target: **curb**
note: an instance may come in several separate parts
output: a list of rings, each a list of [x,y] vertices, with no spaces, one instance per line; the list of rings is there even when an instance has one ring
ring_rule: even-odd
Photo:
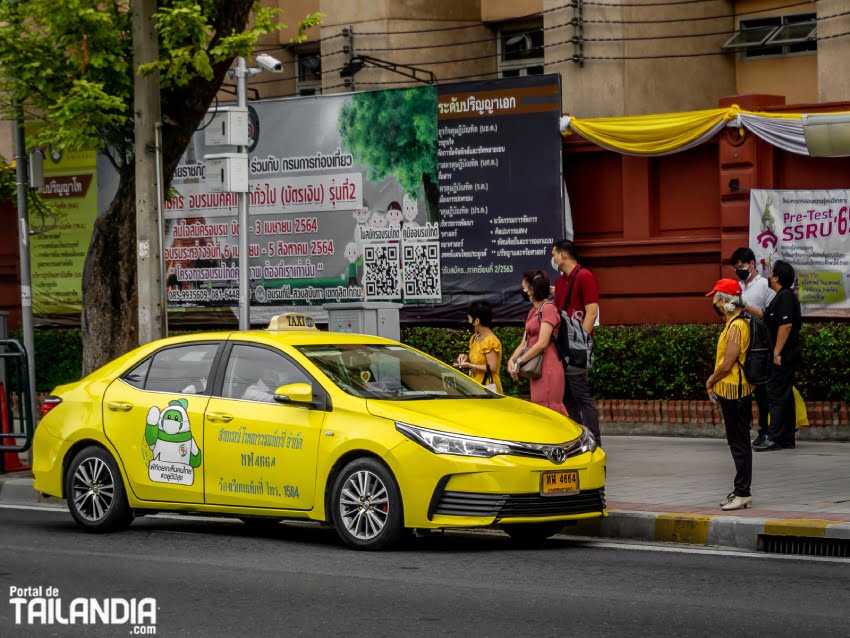
[[[16,477],[13,475],[0,475],[0,503],[15,504],[19,505],[28,504],[38,504],[65,505],[65,500],[42,495],[34,490],[32,476]]]
[[[758,517],[743,517],[705,514],[609,510],[607,518],[581,521],[574,527],[568,527],[564,530],[571,535],[654,542],[660,542],[743,549],[753,551],[761,549],[764,537],[783,537],[841,539],[850,540],[850,522],[816,519],[782,519]]]

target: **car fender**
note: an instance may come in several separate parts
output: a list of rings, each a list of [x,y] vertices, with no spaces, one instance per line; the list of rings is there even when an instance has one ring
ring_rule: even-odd
[[[326,432],[333,431],[325,428],[320,443],[316,473],[316,493],[313,517],[317,520],[327,520],[326,504],[328,495],[338,472],[350,461],[362,456],[370,456],[378,459],[386,465],[396,478],[397,483],[401,484],[399,478],[400,468],[390,453],[392,448],[404,441],[405,437],[393,429],[393,433],[386,442],[363,436],[354,435],[352,436],[338,435],[335,431],[332,436],[327,436]]]

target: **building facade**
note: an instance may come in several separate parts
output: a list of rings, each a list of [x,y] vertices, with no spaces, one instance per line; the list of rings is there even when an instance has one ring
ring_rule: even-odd
[[[394,72],[368,63],[352,77],[339,76],[353,56],[370,56],[383,62],[420,68],[433,73],[439,82],[558,72],[563,80],[563,112],[586,118],[693,110],[716,106],[722,97],[755,93],[784,96],[789,105],[850,101],[850,8],[844,0],[793,3],[786,0],[700,0],[662,4],[645,0],[575,0],[278,0],[287,29],[266,38],[260,48],[288,62],[282,78],[259,78],[254,84],[262,96],[297,95],[402,86],[414,82]],[[290,45],[298,18],[312,12],[324,13],[323,26],[310,30],[306,43]]]
[[[307,90],[325,93],[395,87],[414,83],[396,72],[367,63],[348,78],[339,73],[360,55],[431,72],[441,82],[551,73],[562,75],[563,112],[582,119],[706,109],[735,104],[752,110],[818,112],[850,109],[850,7],[845,0],[790,2],[786,0],[697,0],[693,2],[522,0],[360,0],[281,0],[286,19],[319,10],[326,16],[302,46],[288,46],[292,28],[263,43],[299,71],[276,81],[263,80],[262,96],[303,94],[305,73],[299,62],[309,55],[316,70]],[[722,274],[730,252],[747,243],[750,188],[845,188],[850,186],[850,160],[797,157],[750,135],[742,137],[732,130],[683,153],[658,158],[632,157],[606,151],[572,134],[564,139],[564,176],[572,207],[575,236],[586,261],[599,277],[606,323],[699,322],[714,320],[705,308],[704,291]]]
[[[264,0],[267,5],[278,6],[287,28],[263,39],[256,48],[285,62],[282,74],[265,73],[249,80],[250,99],[324,94],[410,86],[430,77],[446,82],[553,73],[562,77],[563,112],[582,119],[705,109],[734,104],[753,110],[812,112],[850,110],[850,6],[846,0],[699,0],[662,3],[652,0]],[[730,252],[747,242],[749,190],[753,188],[849,188],[850,160],[800,157],[786,153],[750,135],[741,137],[729,131],[698,147],[668,157],[631,157],[607,151],[572,134],[563,139],[564,176],[572,208],[575,237],[586,263],[599,277],[605,323],[682,322],[713,321],[702,296],[723,270]],[[16,275],[17,256],[12,236],[0,262],[0,279],[9,284]],[[303,43],[292,44],[299,18],[316,11],[324,14],[321,26],[310,29]],[[19,294],[0,294],[0,306],[14,311]],[[3,123],[9,135],[0,135],[10,159],[11,125]]]

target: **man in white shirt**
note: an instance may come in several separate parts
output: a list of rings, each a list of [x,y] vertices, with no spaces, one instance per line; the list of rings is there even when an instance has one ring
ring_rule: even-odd
[[[735,269],[738,277],[741,281],[742,297],[745,313],[761,318],[765,309],[776,294],[769,284],[768,280],[760,275],[756,269],[756,260],[753,251],[745,246],[734,251],[729,262]],[[759,445],[766,440],[768,429],[768,420],[769,410],[766,383],[755,385],[755,399],[758,406],[759,418],[759,433],[752,445]]]

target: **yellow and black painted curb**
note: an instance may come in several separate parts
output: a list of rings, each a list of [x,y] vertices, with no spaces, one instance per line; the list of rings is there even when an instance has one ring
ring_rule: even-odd
[[[760,537],[796,537],[809,538],[850,539],[850,522],[816,519],[747,517],[688,513],[609,510],[608,517],[581,521],[575,526],[566,528],[565,533],[572,535],[622,539],[652,542],[664,542],[704,546],[732,547],[750,550],[757,550]]]

